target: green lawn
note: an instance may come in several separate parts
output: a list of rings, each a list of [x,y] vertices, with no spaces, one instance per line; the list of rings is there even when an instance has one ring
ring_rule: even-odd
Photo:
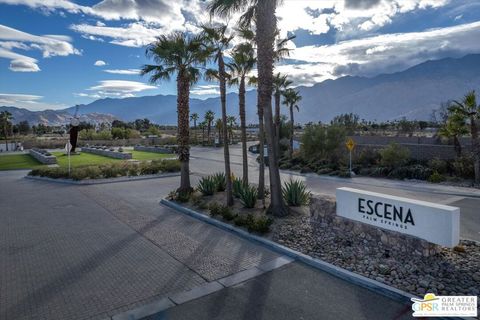
[[[32,169],[43,166],[42,164],[28,154],[18,154],[14,155],[0,155],[0,170],[27,169]],[[88,153],[81,153],[80,155],[71,155],[71,166],[74,167],[89,165],[97,165],[106,163],[110,163],[124,161],[120,159],[116,159]],[[131,152],[134,159],[142,161],[149,160],[162,159],[176,156],[173,154],[164,154],[148,152],[134,151],[127,150],[126,152]],[[58,165],[62,167],[68,167],[68,156],[63,152],[53,152],[52,154],[56,156]]]
[[[175,157],[175,154],[165,154],[157,153],[140,151],[128,150],[125,152],[132,153],[133,158],[137,160],[154,160],[159,159],[170,158]]]
[[[89,153],[83,152],[82,154],[76,155],[71,156],[71,166],[74,167],[89,165],[96,165],[100,164],[117,162],[124,160],[106,157]],[[125,153],[132,153],[133,159],[142,161],[149,160],[161,159],[175,156],[171,154],[164,154],[147,152],[143,152],[130,150],[126,150]],[[64,152],[53,152],[52,154],[56,156],[58,165],[64,167],[68,167],[68,158]]]
[[[90,165],[97,165],[122,161],[121,159],[116,159],[102,156],[83,152],[79,154],[71,156],[71,166],[74,167]],[[51,153],[57,157],[57,164],[62,167],[68,167],[68,156],[63,152],[53,152]]]
[[[4,170],[25,169],[31,169],[43,166],[43,165],[34,158],[28,154],[15,154],[13,155],[0,155],[0,170]]]

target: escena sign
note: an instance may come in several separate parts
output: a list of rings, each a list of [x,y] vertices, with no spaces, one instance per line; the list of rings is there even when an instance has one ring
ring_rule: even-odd
[[[337,200],[336,215],[386,229],[414,236],[442,246],[453,247],[457,245],[459,241],[459,230],[460,208],[400,197],[343,187],[345,188],[336,188],[336,202]]]

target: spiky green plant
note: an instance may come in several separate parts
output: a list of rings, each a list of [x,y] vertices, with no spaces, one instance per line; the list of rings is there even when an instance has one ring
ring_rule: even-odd
[[[245,185],[241,178],[234,178],[232,183],[233,191],[233,196],[236,198],[240,198],[240,194],[242,190]]]
[[[217,187],[216,182],[212,176],[207,176],[201,178],[198,184],[197,189],[199,191],[204,195],[207,196],[213,195],[217,189]]]
[[[217,173],[215,173],[212,177],[216,187],[216,191],[219,192],[225,191],[226,187],[226,180],[225,173],[221,172]]]
[[[308,205],[311,194],[310,192],[306,190],[306,186],[304,182],[299,180],[291,180],[283,184],[282,191],[283,197],[285,202],[290,206],[297,206]]]
[[[255,207],[258,196],[258,191],[257,187],[249,185],[242,185],[241,191],[239,197],[242,203],[245,208],[253,208]]]

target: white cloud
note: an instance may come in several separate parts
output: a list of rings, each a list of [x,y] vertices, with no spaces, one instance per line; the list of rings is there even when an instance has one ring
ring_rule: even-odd
[[[204,96],[208,95],[210,96],[215,95],[215,96],[220,94],[219,87],[218,85],[198,85],[191,89],[190,93],[193,95]]]
[[[94,64],[94,66],[105,66],[107,63],[102,60],[97,60]]]
[[[109,73],[114,74],[131,75],[139,75],[141,70],[139,69],[108,69],[103,71]]]
[[[85,93],[78,93],[74,95],[84,97],[93,97],[97,98],[104,97],[133,97],[135,93],[156,88],[155,86],[149,85],[139,82],[134,81],[114,80],[106,80],[100,81],[98,85],[91,87],[86,90],[91,91],[95,91],[95,94]]]
[[[12,106],[26,108],[33,111],[36,111],[48,109],[61,109],[67,106],[63,104],[49,103],[42,102],[43,96],[27,94],[0,93],[0,105],[5,106]]]
[[[278,68],[283,72],[298,78],[303,82],[311,80],[311,85],[321,79],[334,78],[344,75],[360,75],[371,76],[379,73],[400,71],[430,59],[436,59],[451,56],[459,56],[474,52],[480,52],[480,42],[471,40],[480,38],[480,22],[418,32],[391,34],[387,34],[359,39],[344,41],[332,45],[299,47],[291,53],[290,60],[296,60],[296,64],[283,65]]]
[[[72,46],[70,37],[58,35],[47,35],[39,36],[26,33],[0,24],[0,58],[11,59],[10,70],[21,72],[35,72],[40,71],[36,59],[13,52],[12,49],[29,50],[33,49],[41,51],[44,58],[58,56],[79,55],[81,52]]]

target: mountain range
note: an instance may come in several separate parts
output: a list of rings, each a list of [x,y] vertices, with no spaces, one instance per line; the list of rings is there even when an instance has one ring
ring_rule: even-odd
[[[454,99],[460,99],[467,91],[480,88],[480,54],[473,54],[458,58],[449,58],[427,61],[400,72],[378,75],[374,77],[347,76],[318,83],[310,87],[303,86],[297,87],[303,98],[299,105],[300,110],[296,115],[296,122],[304,123],[321,121],[325,122],[342,113],[357,113],[361,119],[383,121],[403,118],[421,120],[430,120],[433,110],[438,108],[441,103]],[[157,95],[119,99],[107,98],[97,100],[89,104],[79,106],[79,114],[99,120],[101,116],[118,118],[127,122],[139,118],[147,118],[159,124],[175,124],[177,120],[176,107],[176,95]],[[201,116],[208,110],[213,110],[218,117],[220,113],[220,99],[216,97],[203,100],[192,98],[190,106],[191,112],[196,112]],[[57,111],[48,110],[38,113],[38,119],[57,121],[75,112],[75,107]],[[246,93],[247,123],[256,123],[256,92],[253,90]],[[227,96],[228,113],[235,116],[238,112],[238,95],[230,92]],[[15,121],[21,121],[22,117],[19,113]],[[283,113],[287,114],[287,109],[282,107]]]

